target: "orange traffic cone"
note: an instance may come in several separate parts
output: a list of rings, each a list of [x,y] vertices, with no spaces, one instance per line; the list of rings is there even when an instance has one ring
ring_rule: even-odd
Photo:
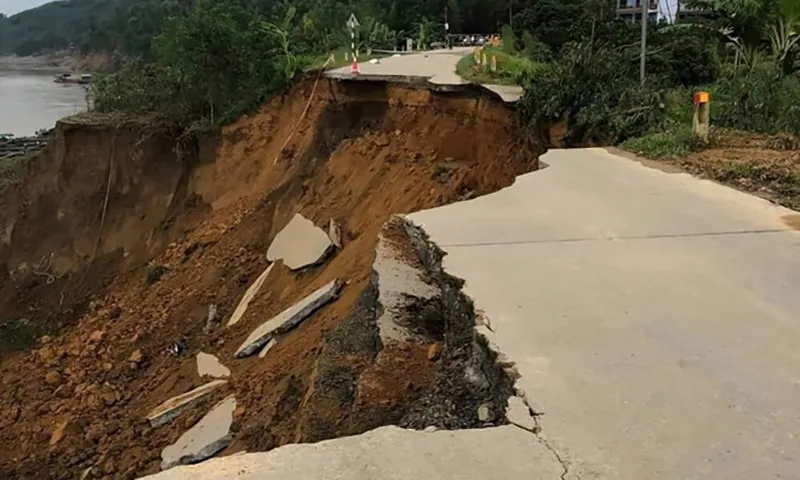
[[[356,56],[354,54],[353,59],[351,66],[351,73],[352,75],[356,75],[360,74],[358,63]]]

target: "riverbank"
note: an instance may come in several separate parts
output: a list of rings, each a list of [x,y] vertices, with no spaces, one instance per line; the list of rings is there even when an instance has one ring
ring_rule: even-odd
[[[0,56],[0,71],[28,72],[37,73],[88,73],[109,70],[114,61],[112,55],[105,53],[94,53],[86,55],[77,55],[66,51],[49,55],[21,57],[15,56]]]

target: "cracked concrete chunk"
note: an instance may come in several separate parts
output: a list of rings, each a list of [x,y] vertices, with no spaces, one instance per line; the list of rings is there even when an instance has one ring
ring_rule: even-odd
[[[258,292],[261,287],[272,270],[275,263],[271,263],[246,291],[228,322],[227,325],[229,327],[236,324],[243,316],[252,300]]]
[[[508,400],[508,408],[506,414],[508,421],[513,424],[532,432],[536,432],[536,422],[530,411],[529,407],[525,404],[521,398],[512,395]]]
[[[287,445],[270,451],[215,458],[195,466],[176,468],[145,478],[149,480],[313,480],[337,478],[351,480],[404,479],[464,480],[511,479],[557,480],[571,477],[564,475],[564,468],[552,451],[542,444],[537,436],[511,425],[469,430],[439,430],[432,432],[405,430],[394,426],[383,427],[358,435],[328,440],[316,443]]]
[[[338,222],[333,219],[331,219],[329,223],[328,235],[331,241],[336,248],[341,249],[343,245],[342,240],[342,235],[341,228]]]
[[[165,448],[162,452],[162,470],[166,470],[175,466],[196,463],[200,462],[211,457],[228,446],[231,440],[230,428],[233,421],[233,413],[236,407],[236,401],[234,396],[229,396],[215,406],[196,424],[186,432],[173,444]]]
[[[317,227],[313,223],[298,213],[292,219],[287,226],[277,234],[269,248],[267,254],[268,260],[272,262],[282,259],[285,265],[292,270],[296,270],[319,263],[329,254],[333,247],[333,243],[325,231]]]
[[[275,338],[271,338],[267,343],[262,349],[259,354],[259,358],[264,358],[268,352],[268,351],[272,349],[277,342]]]
[[[270,339],[279,334],[289,331],[326,304],[336,299],[343,286],[343,282],[337,279],[318,289],[306,297],[255,329],[235,353],[236,358],[242,358],[253,354],[267,344]]]
[[[217,388],[227,383],[225,380],[215,380],[199,387],[191,391],[172,398],[164,402],[149,413],[146,418],[150,422],[151,426],[156,427],[170,422],[184,411],[194,405]]]
[[[415,334],[412,326],[406,324],[409,306],[413,303],[435,298],[440,294],[438,288],[426,282],[421,268],[417,266],[419,262],[411,262],[404,255],[404,242],[411,242],[405,230],[406,222],[402,217],[394,216],[385,224],[379,238],[373,270],[378,275],[378,300],[383,308],[377,321],[381,339],[384,343],[391,341],[424,340],[423,336]]]
[[[222,364],[216,356],[202,352],[199,352],[196,357],[197,363],[198,373],[201,377],[206,376],[217,378],[222,378],[230,376],[230,370]]]

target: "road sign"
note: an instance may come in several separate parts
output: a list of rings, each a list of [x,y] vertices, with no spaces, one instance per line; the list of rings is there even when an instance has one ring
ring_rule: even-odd
[[[360,25],[355,15],[351,14],[346,24],[349,29],[353,30],[359,27]]]

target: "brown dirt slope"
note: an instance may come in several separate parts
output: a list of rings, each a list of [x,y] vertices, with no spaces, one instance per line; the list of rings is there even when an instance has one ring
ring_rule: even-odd
[[[200,418],[212,402],[233,390],[239,402],[234,425],[234,442],[225,452],[266,450],[283,444],[355,433],[414,414],[411,403],[443,395],[439,373],[456,354],[446,350],[440,362],[428,358],[431,341],[381,346],[374,331],[375,293],[372,265],[378,233],[391,214],[413,211],[488,193],[510,184],[516,175],[536,168],[540,143],[520,130],[507,106],[470,90],[447,94],[380,84],[320,82],[305,119],[299,121],[315,82],[302,82],[225,130],[213,159],[198,145],[178,156],[163,139],[139,136],[133,128],[124,132],[61,126],[55,143],[35,164],[24,185],[0,203],[0,225],[11,232],[0,243],[0,261],[11,274],[2,274],[0,323],[25,315],[34,326],[61,329],[34,347],[0,362],[0,475],[4,478],[76,478],[89,468],[89,477],[128,478],[158,470],[160,451]],[[345,246],[321,266],[295,273],[276,267],[242,320],[233,328],[204,329],[209,305],[214,303],[225,320],[232,313],[245,290],[267,265],[265,253],[272,239],[297,211],[321,226],[336,218],[343,226]],[[348,281],[341,298],[286,335],[264,359],[233,360],[233,351],[255,326],[335,277]],[[163,400],[204,383],[195,373],[194,356],[199,350],[216,354],[233,372],[229,386],[167,426],[152,428],[143,420],[146,413]],[[437,311],[445,323],[450,309],[467,319],[472,307],[462,299],[441,304]],[[114,163],[105,224],[97,252],[93,257],[108,181],[109,157]],[[29,266],[53,252],[52,283]],[[454,350],[466,348],[464,333],[444,342]],[[158,267],[166,273],[148,286],[146,271]],[[173,342],[186,344],[181,356],[166,353]],[[459,389],[461,398],[488,395]],[[298,129],[282,149],[295,125]]]

